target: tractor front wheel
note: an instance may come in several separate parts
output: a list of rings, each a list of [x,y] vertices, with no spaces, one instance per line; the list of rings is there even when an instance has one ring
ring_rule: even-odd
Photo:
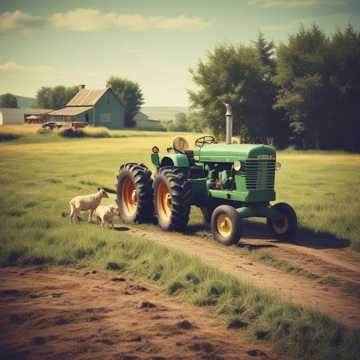
[[[285,203],[278,203],[271,207],[278,211],[281,215],[278,220],[273,220],[269,218],[267,219],[267,223],[274,236],[275,237],[282,240],[288,240],[292,239],[295,235],[297,230],[297,217],[295,212],[293,208],[289,204]]]
[[[172,230],[179,231],[184,231],[187,225],[189,218],[191,199],[191,183],[186,179],[184,175],[179,169],[165,167],[160,169],[155,177],[153,186],[154,192],[154,207],[159,226],[166,231]]]
[[[121,166],[119,172],[117,179],[118,179],[117,190],[117,200],[120,218],[126,223],[139,223],[150,222],[153,218],[152,193],[152,185],[151,172],[144,164],[128,163]]]
[[[237,211],[232,206],[226,205],[219,205],[213,212],[211,218],[211,229],[214,239],[225,245],[230,245],[238,242],[241,236],[242,232],[242,226],[240,217]]]

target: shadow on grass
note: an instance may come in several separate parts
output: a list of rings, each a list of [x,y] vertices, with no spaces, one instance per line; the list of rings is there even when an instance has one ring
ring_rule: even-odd
[[[315,249],[332,249],[349,247],[351,244],[350,240],[338,238],[334,235],[328,232],[317,232],[305,227],[299,227],[297,234],[295,239],[287,241],[274,239],[269,229],[266,224],[243,220],[243,231],[242,238],[254,239],[269,240],[268,244],[260,243],[262,244],[244,244],[244,246],[250,247],[255,250],[257,249],[276,246],[276,243],[287,243]],[[211,236],[209,224],[197,223],[195,224],[190,224],[185,231],[184,234],[189,235],[195,235],[199,232],[206,232]],[[242,245],[240,240],[240,246]]]
[[[261,239],[268,240],[275,243],[288,243],[293,244],[299,246],[307,247],[315,249],[332,249],[349,247],[351,244],[351,240],[338,238],[334,235],[328,232],[318,232],[305,227],[299,227],[296,237],[293,241],[289,240],[287,241],[274,239],[268,228],[266,224],[252,222],[248,221],[244,221],[244,226],[243,237]]]
[[[125,232],[130,230],[131,229],[125,226],[114,226],[113,230],[121,232]]]

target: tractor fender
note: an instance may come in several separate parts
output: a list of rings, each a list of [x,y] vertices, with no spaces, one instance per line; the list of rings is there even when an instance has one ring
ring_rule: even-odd
[[[168,166],[181,167],[185,168],[186,167],[190,167],[190,164],[188,158],[185,154],[177,153],[172,153],[174,154],[169,154],[163,157],[161,161],[161,167],[164,166]]]

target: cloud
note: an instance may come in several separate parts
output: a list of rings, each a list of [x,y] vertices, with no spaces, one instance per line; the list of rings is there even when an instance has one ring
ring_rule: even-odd
[[[206,27],[210,24],[206,20],[196,17],[188,17],[183,15],[176,17],[150,16],[145,16],[136,14],[130,15],[128,14],[104,13],[96,9],[89,9],[80,8],[64,13],[55,13],[50,18],[50,22],[57,28],[75,31],[86,32],[116,27],[121,28],[125,28],[136,31],[151,29],[166,29],[189,30],[198,30]]]
[[[39,17],[28,14],[20,10],[13,11],[7,11],[0,14],[0,33],[5,33],[14,31],[17,32],[24,32],[31,29],[43,26],[46,21]]]
[[[58,71],[54,68],[50,66],[44,65],[25,65],[19,64],[15,62],[8,62],[4,63],[0,63],[0,73],[6,74],[23,73],[34,73],[55,72]]]
[[[0,63],[0,74],[4,76],[12,76],[16,75],[31,76],[36,76],[40,79],[44,77],[51,77],[62,78],[78,76],[81,77],[92,78],[97,75],[93,72],[88,72],[76,70],[60,68],[47,65],[27,65],[16,63],[18,62],[10,61],[8,62]]]
[[[258,6],[264,8],[301,8],[310,7],[323,4],[326,5],[339,5],[343,4],[347,2],[347,0],[291,0],[249,0],[247,4]]]

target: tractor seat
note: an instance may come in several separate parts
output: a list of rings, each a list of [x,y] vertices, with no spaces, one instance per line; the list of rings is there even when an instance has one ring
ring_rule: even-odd
[[[187,152],[191,152],[191,150],[189,150],[189,144],[185,137],[180,136],[176,136],[172,141],[173,149],[177,152],[182,153],[187,155]]]

